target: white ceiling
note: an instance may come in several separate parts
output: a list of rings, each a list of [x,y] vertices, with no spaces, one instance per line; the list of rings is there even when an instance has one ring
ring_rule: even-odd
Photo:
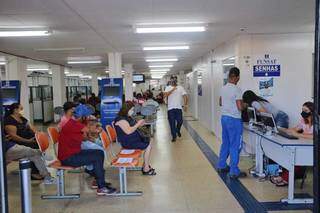
[[[82,69],[103,71],[107,64],[107,53],[114,51],[123,52],[123,63],[132,63],[136,71],[142,72],[147,70],[147,64],[144,60],[145,57],[161,56],[177,56],[179,60],[174,67],[174,71],[190,69],[192,64],[196,59],[223,42],[228,40],[240,33],[240,28],[247,27],[247,33],[274,33],[297,32],[312,32],[314,20],[314,0],[0,0],[0,26],[44,26],[54,31],[50,37],[24,38],[0,38],[0,51],[3,51],[66,65],[67,57],[78,56],[101,56],[104,64],[87,66]],[[205,33],[135,34],[132,26],[138,23],[181,22],[191,22],[189,21],[210,23],[208,29]],[[190,46],[190,50],[153,52],[147,53],[142,51],[142,46],[149,45],[170,45],[185,44]],[[83,47],[86,51],[70,52],[38,52],[33,49],[42,48],[65,48],[67,47]]]

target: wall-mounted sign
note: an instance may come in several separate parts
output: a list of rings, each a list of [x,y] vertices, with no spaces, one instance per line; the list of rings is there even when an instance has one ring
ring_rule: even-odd
[[[269,54],[265,54],[263,58],[257,58],[255,61],[256,64],[253,65],[253,76],[256,77],[276,77],[280,76],[281,67],[278,59],[276,58],[271,58]]]
[[[268,97],[273,96],[274,80],[274,78],[262,78],[264,79],[260,79],[259,84],[259,90],[260,96],[264,97]]]

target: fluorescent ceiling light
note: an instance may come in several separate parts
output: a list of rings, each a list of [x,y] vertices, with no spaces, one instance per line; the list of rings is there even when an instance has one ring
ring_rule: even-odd
[[[80,73],[81,74],[77,74],[73,73],[72,74],[68,74],[65,76],[72,77],[80,77],[84,75]]]
[[[167,33],[184,32],[202,32],[206,30],[205,26],[179,26],[173,27],[173,26],[171,27],[137,27],[136,29],[136,33]]]
[[[83,75],[79,77],[84,79],[86,79],[84,78],[90,79],[93,77],[89,75]]]
[[[175,62],[179,60],[176,58],[159,58],[155,59],[157,58],[152,59],[150,58],[151,59],[146,59],[146,62]]]
[[[71,73],[68,71],[63,72],[66,74],[67,74]]]
[[[223,66],[232,66],[236,65],[231,63],[229,64],[223,64]]]
[[[21,37],[38,36],[49,36],[51,33],[47,30],[15,30],[17,31],[11,30],[1,30],[0,28],[0,37]]]
[[[27,71],[47,71],[50,69],[46,68],[27,68]]]
[[[0,65],[5,65],[7,63],[4,61],[0,61]]]
[[[165,72],[170,71],[170,69],[151,69],[150,72]]]
[[[189,49],[189,46],[161,46],[157,47],[143,47],[144,52],[145,51],[160,50],[185,50]]]
[[[172,65],[168,65],[170,64],[164,65],[166,64],[162,65],[149,65],[149,68],[171,68],[174,66]]]
[[[143,26],[150,25],[148,26],[163,25],[203,25],[206,23],[202,22],[161,22],[159,23],[155,22],[153,23],[139,23],[135,25],[138,26]]]
[[[103,62],[100,60],[93,60],[91,61],[68,61],[68,64],[98,64]]]

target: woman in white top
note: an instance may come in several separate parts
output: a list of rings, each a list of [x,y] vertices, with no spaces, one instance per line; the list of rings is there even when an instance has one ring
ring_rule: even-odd
[[[259,112],[263,112],[272,114],[274,117],[276,124],[278,127],[287,128],[289,127],[289,119],[288,115],[284,112],[278,109],[268,101],[257,95],[252,91],[251,90],[247,90],[243,95],[243,102],[247,104],[249,106],[254,108]]]

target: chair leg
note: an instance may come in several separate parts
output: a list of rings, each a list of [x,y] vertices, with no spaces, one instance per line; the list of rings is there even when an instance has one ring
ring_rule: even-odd
[[[80,194],[65,194],[65,190],[64,175],[64,170],[62,170],[58,169],[56,173],[57,175],[57,194],[55,195],[42,195],[41,198],[44,199],[78,199],[80,198]]]
[[[127,178],[126,167],[119,167],[119,173],[120,191],[117,193],[109,195],[112,196],[140,196],[142,195],[142,191],[128,192],[127,187]]]

